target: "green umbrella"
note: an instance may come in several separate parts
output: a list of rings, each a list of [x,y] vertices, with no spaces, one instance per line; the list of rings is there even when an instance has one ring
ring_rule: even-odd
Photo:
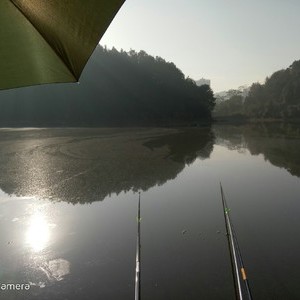
[[[86,63],[104,33],[117,12],[125,0],[0,0],[0,89],[5,89],[47,83],[77,82]]]

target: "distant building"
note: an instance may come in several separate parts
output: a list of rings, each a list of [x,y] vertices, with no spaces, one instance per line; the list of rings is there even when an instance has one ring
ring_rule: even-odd
[[[200,79],[197,81],[196,82],[197,85],[200,86],[205,85],[209,85],[210,87],[211,81],[208,79],[200,78],[202,79]]]

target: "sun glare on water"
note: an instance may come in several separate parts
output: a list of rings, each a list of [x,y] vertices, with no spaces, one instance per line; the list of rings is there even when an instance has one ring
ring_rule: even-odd
[[[31,218],[29,222],[29,227],[26,234],[26,243],[31,247],[34,252],[38,252],[43,250],[47,245],[49,241],[50,237],[50,230],[49,225],[45,217],[42,213],[38,212],[31,217]]]

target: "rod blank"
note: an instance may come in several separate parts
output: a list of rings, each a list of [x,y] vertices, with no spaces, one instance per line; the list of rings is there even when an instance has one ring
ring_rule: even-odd
[[[234,281],[236,294],[236,298],[240,300],[247,299],[252,300],[251,292],[248,280],[246,274],[244,263],[242,257],[240,248],[238,242],[234,228],[230,218],[229,211],[230,211],[227,205],[226,200],[221,183],[220,181],[220,186],[222,202],[225,222],[230,253]],[[243,292],[245,289],[247,298],[244,297],[245,292]],[[244,288],[243,290],[242,285]]]
[[[136,261],[135,280],[135,300],[140,300],[141,298],[141,291],[140,287],[141,283],[140,276],[141,278],[140,265],[140,258],[141,258],[140,254],[141,250],[140,237],[141,232],[140,227],[140,223],[141,219],[140,216],[140,191],[139,193],[138,203],[137,216],[137,234]]]

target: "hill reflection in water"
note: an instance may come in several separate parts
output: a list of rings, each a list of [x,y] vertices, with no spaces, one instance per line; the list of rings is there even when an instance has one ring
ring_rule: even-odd
[[[167,181],[175,178],[184,168],[186,164],[190,164],[197,158],[207,159],[213,150],[214,136],[210,127],[190,129],[51,129],[44,129],[0,130],[0,164],[1,168],[0,187],[6,193],[21,196],[29,196],[52,199],[56,201],[66,201],[72,203],[87,203],[101,200],[113,193],[132,190],[146,190],[156,185],[162,185]]]
[[[239,126],[215,126],[214,129],[217,139],[216,143],[224,145],[230,149],[235,149],[241,152],[248,149],[251,155],[257,155],[262,154],[265,160],[270,162],[273,165],[287,170],[291,174],[300,178],[300,124],[282,123],[258,123],[256,124],[250,124]]]

